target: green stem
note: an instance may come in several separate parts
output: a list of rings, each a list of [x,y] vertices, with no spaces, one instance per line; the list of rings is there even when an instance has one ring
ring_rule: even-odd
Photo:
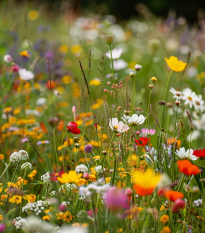
[[[62,150],[63,164],[63,168],[65,172],[65,163],[63,151],[63,141],[65,136],[67,132],[66,131],[64,135],[63,135],[61,144],[62,146]]]
[[[4,170],[0,177],[0,180],[4,174],[7,170],[10,165],[11,162],[9,162],[9,163]]]
[[[150,102],[151,97],[152,89],[150,89],[149,96],[149,98],[147,110],[146,120],[145,129],[147,128],[148,116],[149,112]]]
[[[111,146],[113,139],[113,138],[115,134],[113,134],[110,142],[108,154],[108,167],[110,164],[110,150],[111,152],[110,148],[111,150]]]
[[[184,178],[184,174],[183,174],[180,180],[180,183],[179,183],[177,191],[179,191],[182,184]]]

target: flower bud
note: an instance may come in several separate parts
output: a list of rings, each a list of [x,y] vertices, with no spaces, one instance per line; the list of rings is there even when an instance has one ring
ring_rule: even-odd
[[[76,112],[76,106],[73,106],[72,109],[72,113],[75,114]]]
[[[18,65],[14,64],[11,66],[11,70],[15,73],[17,73],[19,70],[20,69]]]
[[[185,201],[181,199],[177,199],[173,204],[172,208],[172,212],[175,213],[179,213],[181,208],[183,210],[185,208],[186,202]]]
[[[136,63],[135,68],[136,71],[140,71],[142,67],[141,65],[137,64]]]
[[[78,148],[82,147],[81,146],[81,144],[79,143],[75,143],[75,147]]]
[[[4,224],[2,224],[4,223],[0,224],[0,232],[4,232],[6,228]]]
[[[149,89],[153,89],[154,87],[155,86],[151,84],[147,87],[149,87]]]
[[[73,138],[74,142],[78,142],[80,139],[77,137],[75,137]]]
[[[108,154],[107,153],[106,151],[102,151],[102,153],[104,156]]]
[[[88,174],[87,172],[83,174],[83,178],[87,180],[88,178],[89,180],[89,172]]]
[[[65,212],[67,208],[67,206],[63,204],[62,203],[59,207],[59,209],[61,212]]]
[[[175,103],[176,106],[179,106],[180,105],[180,101],[178,100],[176,100]]]
[[[93,150],[93,146],[90,144],[89,144],[85,146],[84,149],[86,153],[89,153]]]
[[[151,80],[151,82],[156,83],[157,81],[156,77],[152,77]]]
[[[129,75],[132,79],[135,75],[135,73],[134,72],[130,72]]]
[[[6,63],[10,63],[12,60],[12,59],[11,55],[8,54],[4,56],[4,60]]]
[[[105,39],[109,47],[110,46],[111,46],[112,43],[114,39],[115,38],[111,35],[106,36],[106,39]]]
[[[127,115],[129,115],[131,112],[132,111],[124,110],[124,114]]]
[[[127,196],[131,196],[132,194],[132,190],[130,188],[126,188],[128,189],[125,189],[125,195]]]

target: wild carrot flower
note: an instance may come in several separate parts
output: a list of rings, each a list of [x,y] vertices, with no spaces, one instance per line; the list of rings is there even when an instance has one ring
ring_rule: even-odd
[[[151,195],[156,186],[158,185],[161,179],[161,175],[159,174],[154,174],[153,170],[151,169],[147,169],[147,171],[145,172],[134,171],[133,174],[133,181],[134,183],[133,188],[139,196]]]
[[[173,56],[172,55],[169,59],[165,58],[165,60],[170,69],[176,72],[180,72],[184,70],[187,64],[188,63],[185,63],[181,61],[179,61],[177,57]]]
[[[178,160],[177,163],[178,167],[180,172],[185,174],[188,175],[196,175],[200,173],[201,172],[198,166],[194,165],[188,160],[184,159],[186,160]]]

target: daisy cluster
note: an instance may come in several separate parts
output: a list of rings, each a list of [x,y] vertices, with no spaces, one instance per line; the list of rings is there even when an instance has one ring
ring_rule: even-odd
[[[50,172],[47,172],[47,173],[41,176],[41,180],[44,184],[45,182],[45,184],[50,182]]]
[[[24,227],[26,223],[26,219],[21,217],[16,217],[14,220],[15,224],[14,222],[14,225],[17,230],[24,229]]]
[[[38,215],[42,213],[43,212],[45,208],[49,207],[51,203],[48,201],[44,201],[40,200],[36,202],[31,202],[27,204],[27,205],[22,208],[22,212],[31,213],[35,214],[33,215]]]
[[[23,160],[25,160],[29,159],[29,157],[28,153],[24,150],[20,150],[19,152],[15,152],[11,154],[10,159],[10,161],[14,163],[19,162]]]
[[[32,168],[32,164],[30,162],[26,162],[22,164],[21,169],[21,170],[26,169],[30,169],[31,170]]]
[[[87,166],[86,166],[82,164],[81,164],[79,165],[75,168],[75,171],[78,173],[84,173],[88,172],[88,170]]]
[[[194,107],[195,110],[203,112],[205,109],[204,100],[202,98],[202,94],[198,95],[193,91],[189,88],[186,88],[181,91],[183,92],[173,89],[175,88],[171,88],[170,91],[173,95],[173,98],[177,100],[176,101],[175,103],[177,104],[177,101],[180,105],[180,100],[183,100],[185,105],[189,105],[190,108]]]

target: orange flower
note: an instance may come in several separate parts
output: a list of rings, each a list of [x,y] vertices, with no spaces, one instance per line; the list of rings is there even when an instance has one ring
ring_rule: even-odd
[[[180,148],[180,145],[181,145],[181,140],[179,139],[177,140],[177,137],[174,137],[174,138],[169,138],[167,141],[167,142],[170,145],[176,143],[176,147],[178,149]],[[177,141],[176,141],[177,140]]]
[[[46,126],[42,123],[40,123],[41,128],[46,135],[48,132]]]
[[[139,196],[151,195],[155,187],[153,188],[144,188],[136,184],[133,186],[133,188]]]
[[[57,129],[58,131],[62,131],[64,127],[64,121],[62,119],[58,124]]]
[[[48,80],[46,84],[46,87],[49,89],[54,89],[56,85],[57,84],[53,81]]]
[[[180,198],[183,198],[184,195],[180,192],[177,191],[173,191],[169,190],[171,191],[166,191],[165,193],[165,197],[169,199],[169,200],[173,202]]]
[[[189,160],[185,159],[186,160],[178,160],[177,163],[178,167],[180,172],[185,174],[188,175],[196,175],[201,172],[198,166],[192,164]]]

